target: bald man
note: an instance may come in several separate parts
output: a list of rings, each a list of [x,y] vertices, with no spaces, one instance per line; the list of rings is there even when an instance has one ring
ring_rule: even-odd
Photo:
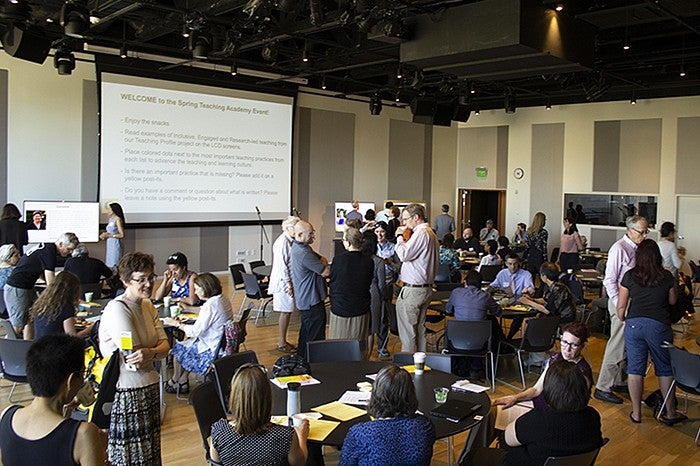
[[[299,355],[306,358],[306,341],[325,340],[326,315],[324,303],[327,295],[325,279],[330,273],[327,260],[313,250],[310,246],[315,238],[315,231],[312,225],[304,220],[300,220],[294,226],[294,238],[290,251],[290,269],[296,306],[300,312],[301,322],[297,347]]]

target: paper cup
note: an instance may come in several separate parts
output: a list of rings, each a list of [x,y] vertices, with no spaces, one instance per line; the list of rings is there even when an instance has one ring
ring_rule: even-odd
[[[175,318],[179,316],[180,312],[180,310],[179,306],[175,305],[169,307],[170,311],[170,314],[171,318]]]
[[[292,415],[292,425],[295,427],[299,427],[303,424],[303,420],[307,418],[306,414],[300,413]]]
[[[438,403],[444,403],[447,401],[447,397],[449,392],[449,388],[443,387],[435,387],[434,390],[435,401]]]
[[[92,292],[87,292],[84,297],[86,302],[92,302],[93,297],[94,293]]]
[[[170,308],[171,298],[170,296],[166,296],[163,298],[163,302],[165,309],[169,309]]]
[[[413,372],[417,375],[422,375],[424,372],[425,363],[426,357],[426,353],[422,352],[417,352],[413,354],[414,364],[415,371]]]

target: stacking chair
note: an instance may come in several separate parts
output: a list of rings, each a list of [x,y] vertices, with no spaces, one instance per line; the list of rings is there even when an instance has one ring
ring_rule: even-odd
[[[426,353],[426,358],[425,365],[431,369],[437,370],[448,373],[451,373],[452,365],[452,358],[450,354]],[[413,353],[403,353],[394,353],[392,360],[393,363],[402,366],[414,364],[413,357]]]
[[[6,333],[6,338],[9,339],[17,339],[19,338],[15,331],[13,326],[10,320],[8,319],[0,319],[0,323],[5,331]]]
[[[12,396],[18,383],[28,383],[26,372],[26,358],[28,350],[33,342],[30,340],[0,338],[0,365],[2,368],[2,378],[13,382],[13,385],[8,396],[8,400],[12,403],[18,401],[27,401],[25,400],[19,400],[13,401]]]
[[[688,393],[696,396],[700,396],[700,355],[691,353],[685,350],[669,344],[665,345],[669,351],[673,376],[673,380],[670,389],[665,397],[657,415],[657,420],[660,420],[671,392],[677,387],[686,392],[685,401],[685,410],[687,413],[688,407]],[[696,447],[700,438],[700,426],[695,438]]]
[[[589,452],[575,455],[563,456],[549,456],[543,466],[590,466],[594,465],[601,448],[610,440],[604,437],[602,446]]]
[[[211,400],[217,398],[217,393],[216,384],[210,381],[206,381],[193,389],[189,396],[189,404],[192,405],[202,438],[203,444],[205,451],[205,458],[208,464],[213,465],[219,465],[222,464],[215,461],[210,458],[208,439],[211,433],[211,425],[218,420],[226,417],[226,412],[219,403],[212,403]]]
[[[250,261],[249,264],[251,272],[252,273],[254,274],[258,282],[262,282],[266,277],[265,275],[261,275],[254,272],[253,271],[253,269],[257,268],[257,267],[266,265],[264,260],[257,260],[253,261]],[[264,288],[263,284],[260,288]]]
[[[450,269],[449,265],[443,264],[439,264],[437,270],[435,280],[436,283],[450,283]]]
[[[243,278],[241,274],[245,272],[244,264],[240,263],[237,263],[229,265],[229,270],[231,275],[233,286],[233,293],[231,298],[231,302],[234,302],[235,293],[240,290],[245,290]],[[244,298],[239,309],[239,314],[244,306],[245,298]]]
[[[522,384],[522,391],[526,388],[523,368],[522,353],[544,352],[549,350],[554,346],[560,320],[558,316],[545,317],[535,318],[528,320],[522,338],[509,341],[503,341],[499,342],[498,350],[495,365],[497,370],[500,356],[502,352],[502,348],[507,347],[512,349],[517,357],[519,370]],[[507,385],[513,385],[504,382]]]
[[[246,352],[237,353],[218,359],[212,362],[218,397],[222,408],[225,412],[228,412],[228,401],[230,390],[231,380],[237,369],[244,364],[249,363],[257,364],[258,360],[254,351],[244,351]]]
[[[307,342],[307,361],[310,363],[335,362],[354,361],[361,361],[362,359],[359,340],[347,339],[340,339],[336,340],[327,340],[311,341]]]
[[[484,265],[478,270],[482,276],[482,283],[487,284],[492,283],[499,271],[503,269],[501,265]]]
[[[272,296],[267,295],[266,291],[262,290],[259,283],[253,274],[241,273],[245,287],[245,297],[241,306],[241,309],[246,300],[252,300],[257,301],[257,305],[256,326],[261,314],[265,317],[265,310],[268,304],[272,301]]]
[[[492,392],[495,392],[495,377],[494,358],[492,350],[492,328],[493,322],[489,320],[475,321],[465,321],[451,320],[447,322],[445,334],[446,344],[446,348],[443,353],[459,354],[461,356],[472,358],[486,358],[486,368],[490,367],[491,373],[490,379]]]

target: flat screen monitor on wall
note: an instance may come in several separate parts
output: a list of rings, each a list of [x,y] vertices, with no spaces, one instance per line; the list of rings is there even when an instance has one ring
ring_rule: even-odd
[[[74,232],[82,243],[99,242],[99,204],[95,202],[30,201],[24,201],[23,206],[24,218],[27,225],[28,239],[30,243],[53,242],[62,234],[66,232]]]
[[[352,204],[351,200],[346,202],[335,202],[335,206],[334,210],[335,214],[335,228],[336,232],[342,232],[346,221],[347,214],[353,210]],[[365,214],[368,209],[375,209],[375,204],[371,202],[359,202],[359,211],[364,218]]]
[[[281,219],[288,215],[291,204],[293,98],[289,97],[121,75],[103,72],[100,76],[100,144],[99,197],[102,208],[102,221],[106,222],[105,206],[112,202],[121,203],[129,224],[200,223],[249,221],[257,219],[258,208],[265,220]]]

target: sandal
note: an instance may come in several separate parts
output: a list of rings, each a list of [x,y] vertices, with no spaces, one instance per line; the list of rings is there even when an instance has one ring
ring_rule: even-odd
[[[277,346],[277,351],[285,353],[293,353],[297,351],[296,347],[288,343],[287,343],[283,346]]]
[[[634,423],[636,423],[638,424],[642,422],[641,419],[641,418],[638,420],[633,417],[633,413],[630,413],[629,416],[630,420]]]
[[[172,379],[164,382],[164,391],[168,393],[175,394],[189,394],[189,381],[180,384],[172,381]]]
[[[677,413],[677,416],[673,418],[669,418],[665,417],[665,415],[660,418],[660,421],[665,424],[669,426],[672,426],[676,424],[684,421],[688,419],[686,415],[681,413]]]

